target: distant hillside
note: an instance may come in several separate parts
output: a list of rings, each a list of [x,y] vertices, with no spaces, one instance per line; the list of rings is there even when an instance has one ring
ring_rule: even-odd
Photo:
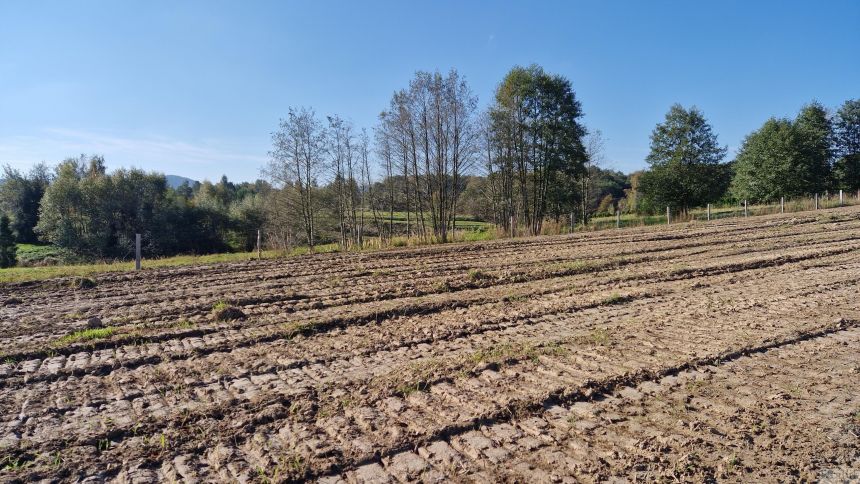
[[[177,188],[185,182],[189,183],[192,187],[197,181],[192,179],[176,175],[166,175],[167,182],[169,186],[173,188]]]

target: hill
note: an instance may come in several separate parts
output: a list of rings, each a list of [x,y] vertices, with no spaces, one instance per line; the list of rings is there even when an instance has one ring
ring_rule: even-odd
[[[186,182],[193,186],[197,181],[189,178],[177,175],[165,175],[169,186],[173,188],[177,188]]]

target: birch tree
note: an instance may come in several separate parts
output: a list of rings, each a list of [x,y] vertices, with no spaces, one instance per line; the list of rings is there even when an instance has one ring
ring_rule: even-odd
[[[314,193],[320,176],[325,166],[325,135],[323,127],[313,110],[305,108],[290,108],[288,117],[280,122],[279,129],[272,134],[273,147],[269,154],[270,159],[267,172],[274,186],[286,190],[299,210],[305,238],[310,250],[314,250],[316,229],[317,203]]]
[[[465,81],[454,69],[447,74],[418,71],[408,87],[393,94],[388,110],[381,114],[377,140],[381,150],[392,157],[403,172],[407,212],[407,232],[413,204],[416,215],[416,232],[423,238],[429,237],[430,232],[445,243],[456,226],[457,200],[463,189],[462,177],[470,168],[478,154],[479,132],[476,127],[475,116],[477,101]]]

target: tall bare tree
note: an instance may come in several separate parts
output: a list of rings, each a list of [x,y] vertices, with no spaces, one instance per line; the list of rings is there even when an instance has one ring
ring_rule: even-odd
[[[273,147],[269,154],[270,160],[266,171],[273,184],[292,195],[293,203],[299,207],[305,238],[310,250],[314,251],[317,210],[317,201],[314,195],[318,179],[325,166],[325,131],[312,109],[302,108],[290,108],[288,118],[280,120],[279,129],[272,134]]]
[[[373,223],[381,240],[382,238],[383,230],[379,215],[377,196],[374,190],[370,161],[370,140],[365,129],[362,129],[358,139],[358,154],[360,158],[360,169],[359,206],[361,207],[358,233],[359,235],[359,246],[363,248],[364,240],[365,214],[369,208],[372,216]]]
[[[337,116],[328,116],[327,150],[330,158],[336,200],[335,209],[339,224],[341,246],[345,248],[360,242],[358,227],[359,196],[358,175],[360,155],[352,124]]]
[[[479,131],[475,122],[477,99],[471,92],[466,82],[454,69],[444,76],[440,73],[417,72],[407,89],[396,92],[393,96],[388,110],[381,114],[377,141],[386,153],[395,152],[394,158],[402,168],[407,205],[407,223],[409,222],[410,200],[414,200],[417,233],[423,237],[429,236],[428,221],[434,235],[445,243],[455,226],[458,198],[463,189],[462,177],[470,168],[478,152]]]
[[[605,162],[605,142],[601,130],[595,130],[586,134],[585,141],[585,148],[586,154],[584,170],[579,177],[581,210],[580,215],[583,224],[587,224],[591,214],[589,208],[595,200],[598,192],[594,187],[593,180],[596,171]]]
[[[376,151],[382,164],[382,169],[385,176],[385,188],[387,196],[386,201],[388,208],[388,228],[387,237],[389,242],[393,236],[394,211],[396,196],[394,151],[392,145],[393,141],[386,130],[387,127],[384,116],[381,116],[381,121],[379,126],[375,130],[375,135]],[[382,235],[382,230],[379,235]]]

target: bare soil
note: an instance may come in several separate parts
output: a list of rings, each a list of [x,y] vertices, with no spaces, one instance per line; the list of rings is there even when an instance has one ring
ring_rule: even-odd
[[[785,215],[358,254],[323,254],[296,259],[258,261],[102,275],[83,285],[67,279],[0,286],[0,479],[7,481],[253,481],[397,482],[402,481],[560,482],[626,480],[774,482],[819,480],[839,482],[860,477],[860,207]],[[92,317],[101,320],[98,336],[86,332]]]

